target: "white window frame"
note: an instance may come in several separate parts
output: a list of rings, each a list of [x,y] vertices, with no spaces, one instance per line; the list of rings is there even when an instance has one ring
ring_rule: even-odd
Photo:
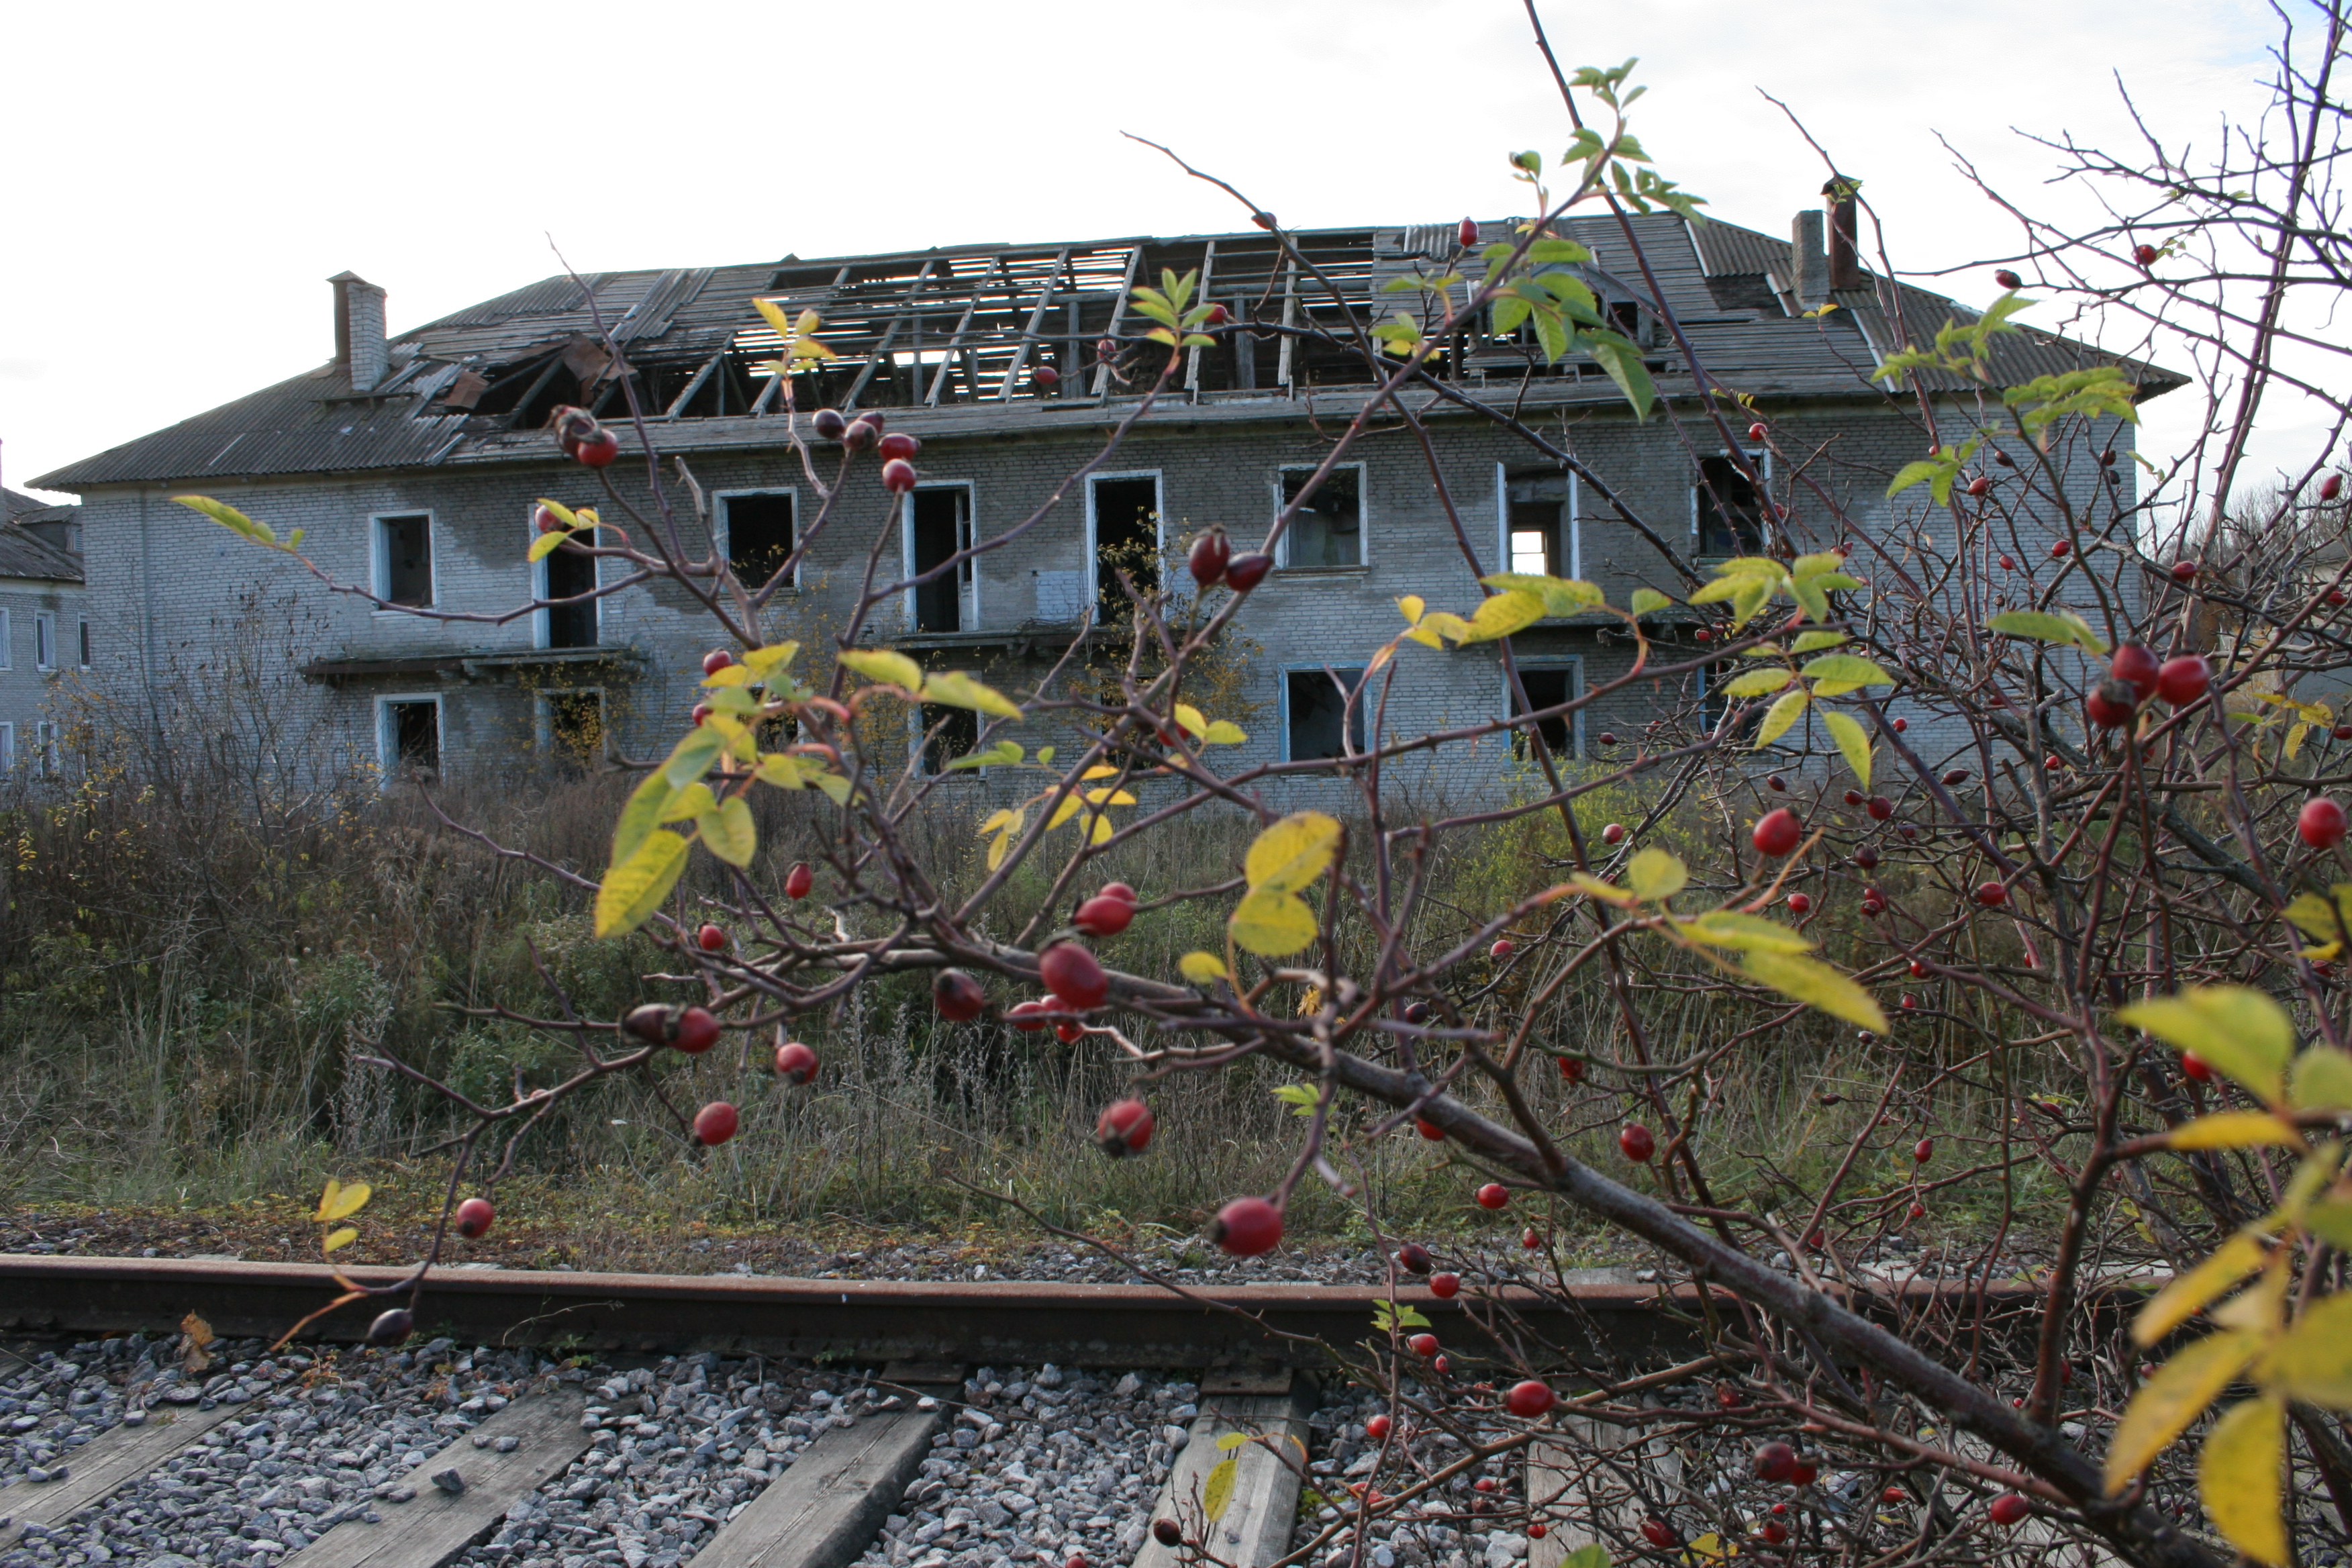
[[[541,651],[551,647],[551,609],[543,604],[531,614],[532,647]],[[548,556],[530,563],[530,593],[534,601],[548,598]],[[606,600],[601,596],[590,602],[595,616],[595,644],[602,647],[604,637],[603,612]],[[536,521],[538,508],[534,502],[525,519],[526,549],[540,537]],[[602,557],[591,557],[593,586],[602,588]],[[416,513],[393,513],[388,516],[413,516]]]
[[[1773,473],[1769,448],[1741,448],[1761,482],[1760,501],[1764,508],[1762,547],[1769,550],[1772,542],[1771,536],[1778,525],[1777,510],[1771,497]],[[1696,560],[1701,545],[1699,496],[1703,487],[1696,466],[1687,486],[1688,508],[1688,538]],[[1717,448],[1711,456],[1728,458],[1735,455],[1730,448]]]
[[[87,671],[92,668],[90,627],[91,623],[88,616],[78,616],[76,620],[77,638],[77,668]]]
[[[373,613],[380,616],[407,615],[414,608],[439,608],[439,558],[437,513],[429,509],[403,509],[369,514],[371,589],[378,599],[390,599],[390,564],[385,525],[389,521],[422,516],[425,519],[429,593],[423,606],[372,606]]]
[[[58,752],[58,727],[52,721],[38,721],[34,725],[32,762],[34,776],[46,778],[60,776],[62,773],[61,758]]]
[[[915,496],[927,491],[962,489],[967,495],[966,519],[969,533],[958,550],[969,549],[978,541],[978,482],[969,479],[924,480],[900,498],[901,579],[914,576],[915,544],[913,510]],[[982,575],[980,556],[971,558],[971,576],[969,623],[961,630],[978,630],[982,621]],[[918,616],[917,587],[911,584],[902,591],[904,623],[909,635],[915,635]],[[1089,489],[1089,531],[1091,535],[1091,493]]]
[[[4,606],[0,606],[0,672],[13,668],[13,646],[10,610]]]
[[[1565,468],[1568,484],[1566,500],[1568,540],[1567,578],[1582,581],[1584,574],[1581,561],[1581,508],[1580,476],[1572,468]],[[1499,572],[1514,571],[1512,564],[1508,465],[1498,460],[1495,466],[1495,504],[1497,531]],[[1694,520],[1696,505],[1694,486]]]
[[[389,788],[398,775],[399,763],[391,711],[392,706],[423,702],[431,704],[435,710],[436,763],[438,771],[446,773],[447,740],[443,694],[436,691],[383,693],[374,698],[373,715],[380,786]],[[415,515],[408,512],[390,515]]]
[[[1084,505],[1085,516],[1084,565],[1085,589],[1083,603],[1090,614],[1101,602],[1097,531],[1097,487],[1101,482],[1150,479],[1154,485],[1155,552],[1165,573],[1169,523],[1165,495],[1164,470],[1155,468],[1095,473],[1087,476]]]
[[[15,723],[6,721],[0,721],[0,773],[12,770],[16,766]]]
[[[39,672],[52,672],[58,668],[58,649],[57,644],[57,616],[54,612],[36,611],[34,620],[34,668]]]
[[[1568,669],[1572,671],[1571,698],[1581,697],[1585,692],[1584,657],[1572,654],[1526,656],[1515,654],[1514,664],[1522,674],[1533,670]],[[1570,713],[1570,760],[1581,760],[1585,755],[1585,710],[1580,708]],[[1502,696],[1502,715],[1507,721],[1513,716],[1510,670],[1497,662],[1497,676]],[[1533,763],[1532,750],[1526,760]]]
[[[1362,714],[1365,751],[1377,750],[1373,713],[1362,704],[1361,689],[1372,672],[1367,666],[1349,664],[1304,663],[1282,666],[1279,693],[1280,735],[1280,761],[1286,763],[1296,760],[1290,752],[1292,734],[1289,701],[1289,680],[1294,674],[1310,674],[1328,679],[1330,675],[1354,672],[1358,677],[1358,684],[1350,694],[1356,699],[1355,710]],[[1343,743],[1349,739],[1347,721],[1343,720]]]
[[[726,503],[738,497],[781,495],[791,497],[795,551],[801,544],[801,521],[797,486],[755,486],[713,492],[712,499],[719,503],[716,511],[717,526],[713,529],[714,545],[721,561],[730,560],[731,525]],[[790,591],[797,591],[801,585],[801,572],[806,562],[805,557],[795,566],[784,587]],[[747,588],[756,588],[758,584],[746,584]]]
[[[1288,560],[1291,532],[1286,529],[1278,543],[1275,566],[1277,571],[1333,574],[1365,571],[1371,564],[1370,544],[1374,521],[1370,504],[1368,464],[1361,462],[1334,464],[1328,479],[1349,468],[1356,471],[1359,498],[1359,561],[1353,564],[1338,566],[1292,566]],[[1321,465],[1314,463],[1276,464],[1270,483],[1273,505],[1268,516],[1269,529],[1283,511],[1283,476],[1290,471],[1311,474]]]

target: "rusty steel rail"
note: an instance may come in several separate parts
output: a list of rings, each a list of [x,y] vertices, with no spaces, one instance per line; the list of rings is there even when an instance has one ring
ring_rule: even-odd
[[[1306,1366],[1328,1360],[1323,1345],[1353,1345],[1370,1335],[1380,1286],[1274,1284],[1189,1286],[1184,1295],[1150,1284],[830,1280],[770,1277],[646,1275],[441,1268],[429,1278],[416,1317],[419,1332],[474,1342],[639,1353],[696,1350],[801,1357],[1213,1367],[1270,1363]],[[339,1292],[325,1265],[0,1254],[0,1331],[34,1335],[174,1331],[192,1311],[223,1337],[278,1336]],[[1469,1294],[1441,1300],[1421,1286],[1398,1289],[1395,1300],[1418,1310],[1454,1354],[1508,1352],[1543,1362],[1603,1342],[1617,1355],[1686,1354],[1698,1344],[1699,1300],[1694,1288],[1595,1281],[1573,1286],[1566,1300],[1514,1289],[1499,1295],[1506,1312]],[[304,1339],[355,1342],[390,1299],[375,1298],[320,1318]],[[2012,1284],[1993,1287],[1983,1300],[1997,1318],[2037,1310],[2038,1292]],[[1942,1296],[1950,1310],[1976,1304],[1976,1291],[1925,1284],[1897,1292],[1913,1311]],[[393,1282],[402,1271],[354,1266],[343,1272],[366,1285]]]

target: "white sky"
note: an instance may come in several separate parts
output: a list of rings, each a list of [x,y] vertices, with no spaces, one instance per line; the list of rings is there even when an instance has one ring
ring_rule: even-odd
[[[1500,216],[1527,207],[1503,161],[1522,145],[1556,158],[1568,129],[1516,0],[1193,0],[1187,5],[927,0],[809,5],[481,3],[150,5],[89,0],[13,10],[0,102],[0,462],[12,484],[283,378],[331,355],[329,276],[348,268],[388,289],[394,331],[558,271],[550,239],[581,269],[727,263],[964,242],[1186,233],[1243,226],[1243,213],[1118,131],[1163,140],[1298,226]],[[2014,230],[1959,178],[1932,134],[1939,130],[2017,195],[2032,197],[2052,164],[2011,126],[2130,145],[2111,74],[2119,70],[2162,130],[2210,141],[2219,112],[2258,109],[2273,18],[2252,0],[2145,0],[2126,9],[2057,0],[1658,0],[1548,4],[1543,11],[1565,66],[1642,58],[1633,126],[1661,166],[1728,220],[1784,236],[1795,209],[1815,204],[1823,171],[1758,87],[1789,100],[1884,214],[1898,267],[1932,268],[2015,247]],[[2260,455],[2271,462],[2308,461],[2310,440],[2283,420]],[[1938,286],[1979,304],[1998,291],[1982,270]],[[2175,395],[2152,405],[2145,447],[2162,448]]]

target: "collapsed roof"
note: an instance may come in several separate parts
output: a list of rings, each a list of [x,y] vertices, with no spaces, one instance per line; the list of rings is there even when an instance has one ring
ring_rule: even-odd
[[[556,405],[580,403],[623,425],[632,399],[675,452],[774,445],[784,383],[769,370],[779,342],[752,301],[820,313],[818,337],[835,354],[792,377],[793,405],[906,408],[925,436],[1074,422],[1141,394],[1160,364],[1128,304],[1129,289],[1170,271],[1199,274],[1201,299],[1225,305],[1235,323],[1216,348],[1189,350],[1169,410],[1192,419],[1255,418],[1365,395],[1372,374],[1346,339],[1350,328],[1431,300],[1386,287],[1401,275],[1443,272],[1461,259],[1455,225],[1294,232],[1303,268],[1270,233],[950,247],[849,258],[551,278],[353,351],[354,314],[338,319],[344,357],[242,399],[41,477],[49,489],[442,465],[546,456],[545,422]],[[1656,214],[1632,219],[1660,290],[1713,376],[1734,390],[1770,400],[1876,396],[1871,371],[1904,340],[1921,343],[1966,308],[1907,285],[1833,289],[1834,311],[1811,318],[1794,297],[1790,243],[1742,228]],[[1578,353],[1548,366],[1524,327],[1513,334],[1458,333],[1431,361],[1432,374],[1469,390],[1507,391],[1519,407],[1618,400],[1601,366]],[[1649,293],[1614,219],[1590,218],[1556,226],[1594,253],[1584,275],[1613,318],[1653,352],[1649,368],[1665,395],[1689,391],[1689,379],[1639,303]],[[2180,384],[2173,374],[2031,329],[1996,339],[1993,373],[2004,384],[2100,363],[2123,364],[2149,396]],[[364,290],[380,323],[383,292],[347,274],[336,279],[339,302]],[[1511,237],[1509,220],[1482,226],[1482,242]]]

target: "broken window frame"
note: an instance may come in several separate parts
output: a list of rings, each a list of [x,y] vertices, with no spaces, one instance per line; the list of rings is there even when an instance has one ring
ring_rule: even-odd
[[[1765,448],[1742,449],[1759,483],[1756,495],[1758,505],[1756,551],[1747,552],[1736,549],[1727,553],[1707,553],[1704,531],[1706,502],[1711,499],[1705,475],[1705,464],[1711,459],[1731,464],[1736,477],[1738,469],[1734,453],[1727,447],[1701,458],[1689,484],[1689,537],[1695,557],[1703,563],[1725,560],[1745,553],[1764,553],[1771,549],[1774,538],[1773,510],[1770,500],[1773,476],[1770,452]]]
[[[982,717],[973,710],[938,704],[911,704],[908,710],[908,746],[915,774],[928,778],[956,778],[946,764],[977,749]],[[963,774],[976,776],[987,769],[976,768],[961,770]],[[930,728],[944,721],[945,725],[935,738]],[[961,743],[950,751],[943,749],[961,739]]]
[[[1528,675],[1565,672],[1569,678],[1563,700],[1572,700],[1585,693],[1584,658],[1580,655],[1544,655],[1514,658],[1523,685]],[[1580,760],[1585,756],[1584,710],[1579,709],[1566,716],[1568,749],[1550,748],[1555,760]],[[1521,713],[1508,668],[1502,667],[1498,659],[1497,671],[1502,691],[1502,716],[1507,720],[1517,718]],[[1516,762],[1533,765],[1533,752],[1524,729],[1514,729],[1510,733],[1511,754]],[[1554,704],[1535,701],[1535,693],[1529,690],[1530,711]]]
[[[438,605],[437,539],[437,516],[433,510],[404,510],[369,514],[371,587],[376,597],[385,602],[372,607],[377,616],[402,616],[411,609],[434,609]],[[389,525],[421,517],[425,522],[425,574],[427,586],[425,599],[414,604],[394,597],[391,535]]]
[[[429,704],[433,713],[433,760],[425,771],[436,777],[443,770],[446,750],[446,717],[441,692],[386,692],[374,698],[373,713],[380,788],[390,789],[408,775],[400,753],[395,708]]]
[[[1307,677],[1333,686],[1335,676],[1347,682],[1348,698],[1360,691],[1368,674],[1364,666],[1327,667],[1319,663],[1283,666],[1280,689],[1281,761],[1323,760],[1300,756],[1295,748],[1297,715],[1293,711],[1293,683]],[[1363,700],[1347,701],[1343,725],[1341,752],[1329,754],[1342,757],[1360,754],[1366,751],[1370,721]]]
[[[721,559],[734,566],[731,503],[741,498],[782,496],[788,500],[792,514],[792,542],[786,554],[800,545],[798,493],[796,486],[755,486],[713,492],[711,499],[714,504],[714,547]],[[801,573],[804,563],[795,564],[782,591],[796,592],[801,584]],[[745,581],[744,588],[756,594],[766,579],[756,582]]]
[[[1084,551],[1085,593],[1082,604],[1096,607],[1098,621],[1106,593],[1118,590],[1115,577],[1107,581],[1101,568],[1097,487],[1105,482],[1134,482],[1148,479],[1154,485],[1154,552],[1162,584],[1168,576],[1166,558],[1169,531],[1164,469],[1154,468],[1095,473],[1087,477],[1084,504]]]
[[[609,707],[605,691],[600,687],[541,689],[534,704],[534,741],[542,757],[590,766],[609,751],[610,725]],[[573,749],[568,745],[557,718],[558,703],[583,699],[592,700],[595,706],[596,736],[593,747]]]
[[[963,515],[959,521],[957,549],[960,552],[971,549],[977,531],[977,482],[970,479],[922,481],[900,499],[901,579],[911,578],[917,570],[916,500],[920,495],[960,490],[966,496]],[[976,557],[966,554],[955,573],[958,611],[957,633],[981,629],[982,593]],[[921,585],[910,584],[903,590],[905,625],[909,633],[920,636],[919,601]]]
[[[1316,492],[1318,498],[1328,492],[1333,481],[1344,473],[1353,472],[1357,500],[1356,560],[1348,563],[1293,563],[1293,547],[1299,535],[1299,521],[1296,515],[1278,543],[1276,569],[1285,573],[1321,574],[1360,573],[1369,567],[1370,523],[1368,464],[1360,462],[1336,464]],[[1319,464],[1283,464],[1276,467],[1272,483],[1274,507],[1268,527],[1289,503],[1285,489],[1287,477],[1294,474],[1306,478],[1313,475]]]
[[[542,603],[532,612],[531,624],[534,649],[548,650],[562,647],[602,647],[604,598],[600,597],[590,600],[584,606],[565,606],[569,608],[585,608],[593,617],[592,641],[586,644],[557,644],[554,640],[554,619],[557,608]],[[530,592],[533,599],[542,601],[551,597],[551,566],[555,552],[530,564]],[[601,587],[602,557],[590,556],[588,561],[592,588]],[[535,502],[526,524],[527,539],[537,539],[536,518],[537,508]]]
[[[1532,574],[1580,581],[1585,576],[1581,558],[1581,506],[1580,478],[1571,469],[1557,467],[1513,471],[1507,464],[1499,461],[1495,465],[1497,541],[1501,571],[1517,573],[1522,570],[1513,548],[1511,483],[1547,478],[1558,470],[1566,481],[1561,522],[1564,536],[1558,542],[1563,557],[1556,570]]]
[[[61,776],[63,773],[58,724],[51,721],[37,721],[33,725],[32,770],[35,777],[50,778]]]

